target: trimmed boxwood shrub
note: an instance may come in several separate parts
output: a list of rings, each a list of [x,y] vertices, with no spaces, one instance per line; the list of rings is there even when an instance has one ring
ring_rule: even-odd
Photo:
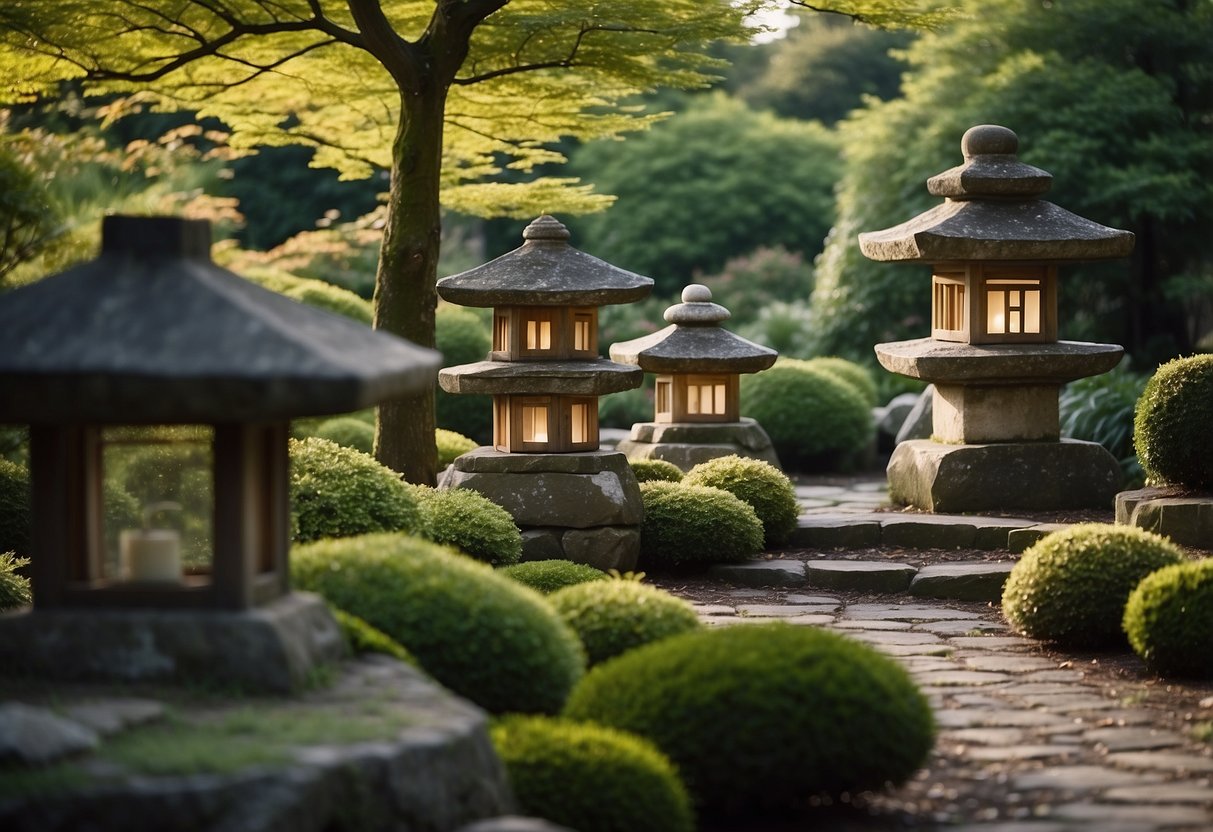
[[[454,431],[439,428],[435,430],[435,435],[438,457],[438,467],[441,469],[452,463],[458,457],[479,447],[475,441]]]
[[[254,268],[245,271],[243,277],[267,289],[282,294],[292,299],[310,306],[344,316],[369,326],[372,322],[373,314],[371,303],[351,291],[321,280],[299,277],[284,271],[270,268]]]
[[[19,555],[27,555],[29,551],[31,528],[31,506],[30,477],[27,467],[0,458],[0,551],[12,551]]]
[[[538,593],[494,573],[492,568],[432,543],[400,534],[376,534],[336,540],[324,540],[296,547],[290,556],[293,585],[320,594],[331,604],[361,618],[403,645],[435,680],[491,712],[557,712],[584,670],[584,651],[575,635]]]
[[[514,715],[496,722],[491,729],[491,739],[506,770],[521,813],[583,832],[692,832],[694,826],[689,797],[671,762],[649,742],[637,736],[599,726],[552,718]]]
[[[639,482],[659,481],[678,482],[682,481],[684,474],[680,468],[667,460],[657,459],[640,459],[638,460],[629,460],[629,464]]]
[[[341,609],[329,607],[351,652],[356,655],[375,653],[387,655],[415,666],[416,660],[403,646],[386,634],[371,625],[364,620]]]
[[[290,440],[290,490],[293,540],[302,542],[382,531],[419,531],[422,527],[421,512],[411,490],[398,475],[368,455],[323,439],[312,437],[306,440]]]
[[[314,435],[319,438],[328,440],[340,445],[368,454],[373,453],[374,433],[374,426],[354,416],[344,416],[329,419],[323,422],[317,427]]]
[[[1213,353],[1176,359],[1161,366],[1147,384],[1137,404],[1134,421],[1134,441],[1139,460],[1150,484],[1179,486],[1199,490],[1213,490],[1213,443],[1209,442],[1209,426],[1213,424]]]
[[[1130,595],[1124,610],[1123,627],[1131,646],[1151,670],[1164,675],[1203,678],[1213,678],[1213,558],[1163,567],[1145,577]]]
[[[741,382],[742,413],[757,420],[770,437],[782,464],[790,470],[818,470],[842,467],[849,456],[860,451],[870,442],[875,430],[870,407],[857,390],[834,374],[793,359],[779,359],[773,367],[760,373],[743,375]]]
[[[793,485],[787,476],[765,461],[730,455],[703,462],[693,467],[682,480],[683,484],[715,487],[727,491],[745,502],[754,509],[763,526],[765,547],[781,546],[796,528],[799,509]]]
[[[436,489],[424,486],[409,486],[421,508],[423,536],[438,543],[449,545],[477,560],[497,566],[515,564],[520,560],[522,552],[521,533],[510,514],[503,508],[477,492],[467,489]]]
[[[924,762],[933,744],[933,721],[930,707],[902,667],[869,647],[825,630],[778,623],[701,630],[638,648],[592,669],[574,691],[564,715],[636,733],[654,742],[678,767],[700,813],[785,812],[803,807],[811,796],[879,788],[907,780]]]
[[[618,580],[584,582],[550,594],[548,600],[565,621],[578,635],[586,651],[589,665],[593,666],[608,659],[645,644],[700,628],[697,614],[689,603],[661,589],[632,580]]]
[[[870,408],[878,405],[878,394],[877,385],[870,371],[858,363],[839,357],[816,357],[804,360],[804,365],[831,373],[849,384],[858,392]]]
[[[728,492],[717,488],[659,481],[640,483],[644,512],[641,534],[640,566],[649,571],[677,565],[743,561],[759,553],[763,543],[763,527],[752,507]]]
[[[435,346],[443,354],[444,366],[453,366],[485,360],[491,348],[491,336],[489,328],[475,312],[461,307],[444,304],[437,307],[435,319]],[[487,444],[491,438],[493,404],[491,397],[486,395],[456,395],[437,389],[435,395],[436,425],[471,438],[480,444]]]
[[[0,612],[30,604],[32,599],[30,580],[18,571],[29,564],[29,558],[19,557],[12,552],[2,552],[0,556]]]
[[[1071,646],[1097,646],[1124,642],[1121,624],[1125,604],[1132,590],[1149,573],[1183,559],[1181,552],[1168,540],[1139,528],[1104,524],[1081,524],[1046,536],[1026,550],[1009,575],[1002,596],[1002,611],[1015,630],[1030,637]]]
[[[532,561],[507,566],[499,570],[500,574],[527,586],[543,594],[550,594],[565,587],[592,581],[607,579],[606,573],[591,566],[560,559],[548,559],[550,560]]]

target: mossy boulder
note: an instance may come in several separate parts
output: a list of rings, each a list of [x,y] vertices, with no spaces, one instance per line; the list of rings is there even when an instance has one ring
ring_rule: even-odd
[[[477,443],[473,440],[454,431],[441,428],[435,430],[435,436],[438,458],[438,467],[442,469],[451,464],[456,458],[477,448]]]
[[[529,587],[545,595],[555,592],[563,588],[591,581],[599,581],[608,578],[606,573],[591,566],[560,559],[547,559],[549,560],[531,561],[507,566],[499,570],[500,574]]]
[[[826,371],[833,374],[850,385],[857,391],[870,408],[878,405],[878,390],[876,382],[871,372],[865,367],[855,362],[839,357],[816,357],[804,360],[804,365],[809,367]]]
[[[1073,647],[1088,647],[1124,643],[1121,625],[1126,600],[1143,577],[1160,568],[1184,560],[1180,550],[1163,537],[1133,527],[1098,524],[1081,524],[1046,536],[1025,551],[1009,575],[1002,594],[1002,612],[1015,630],[1030,637]]]
[[[290,559],[294,586],[321,594],[330,604],[359,617],[403,645],[433,679],[491,712],[556,713],[583,672],[586,657],[578,639],[538,593],[493,572],[492,568],[433,543],[401,534],[379,534],[310,543],[294,548]]]
[[[491,737],[496,750],[505,767],[521,813],[583,832],[692,832],[694,825],[689,797],[670,760],[647,741],[639,737],[600,726],[544,717],[516,715],[504,718],[492,726]]]
[[[293,539],[299,542],[351,536],[382,531],[420,531],[423,527],[422,515],[412,490],[397,474],[366,454],[317,437],[312,437],[301,441],[292,439],[289,444],[290,463],[290,491]]]
[[[729,492],[717,488],[660,481],[640,483],[644,509],[639,567],[653,571],[680,565],[743,561],[759,553],[763,544],[763,526],[753,508]]]
[[[328,440],[340,445],[354,449],[366,454],[371,454],[373,450],[374,438],[374,426],[354,416],[343,416],[326,420],[317,427],[314,435],[319,438]]]
[[[592,669],[573,692],[564,714],[644,736],[670,757],[680,771],[701,814],[790,813],[804,807],[813,796],[882,788],[886,782],[903,783],[924,763],[933,743],[934,727],[930,706],[901,666],[867,646],[825,630],[778,623],[702,630],[640,647]]]
[[[642,645],[697,629],[701,625],[692,605],[659,588],[633,580],[617,579],[583,583],[565,588],[551,594],[548,600],[563,619],[579,636],[586,651],[589,665],[593,666]]]
[[[1213,678],[1213,558],[1166,566],[1146,576],[1131,593],[1125,607],[1122,625],[1131,646],[1151,670],[1163,675],[1205,679]]]
[[[715,487],[727,491],[745,502],[753,508],[763,526],[765,547],[776,547],[782,545],[796,528],[799,509],[794,488],[789,478],[775,467],[764,461],[731,455],[703,462],[690,469],[682,480],[683,484]]]
[[[423,534],[427,539],[454,547],[472,558],[496,566],[503,566],[518,563],[522,554],[522,535],[510,514],[503,508],[477,492],[466,489],[436,489],[424,486],[410,486],[421,510]]]
[[[638,482],[662,481],[673,482],[679,482],[683,479],[684,473],[680,468],[667,460],[659,459],[642,459],[640,460],[629,460],[629,464],[637,478]]]
[[[19,555],[28,555],[30,550],[31,514],[30,476],[28,470],[24,465],[0,459],[0,551],[11,551]]]
[[[1210,428],[1213,424],[1213,354],[1204,354],[1174,360],[1162,365],[1148,382],[1137,404],[1134,420],[1134,445],[1148,483],[1154,485],[1170,485],[1203,491],[1213,490],[1213,444],[1210,440]]]
[[[330,608],[351,653],[358,655],[370,653],[386,655],[416,666],[416,659],[401,645],[385,633],[371,625],[363,619],[337,608]]]
[[[744,375],[741,380],[741,409],[743,414],[756,420],[768,434],[784,467],[793,470],[819,470],[846,467],[854,456],[869,444],[874,434],[874,424],[870,407],[855,387],[832,373],[800,361],[781,358],[769,369],[760,373]]]

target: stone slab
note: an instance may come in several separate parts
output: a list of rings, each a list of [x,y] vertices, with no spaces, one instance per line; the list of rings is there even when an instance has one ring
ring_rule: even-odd
[[[557,559],[564,559],[564,553],[562,545],[563,529],[555,528],[530,528],[521,530],[522,544],[522,561],[535,561]]]
[[[891,514],[881,518],[881,542],[885,545],[915,548],[934,548],[949,549],[972,548],[976,535],[976,527],[970,519],[960,517],[918,514],[904,515]]]
[[[1116,510],[1117,522],[1138,527],[1167,537],[1179,545],[1213,551],[1213,496],[1205,495],[1178,496],[1172,489],[1143,489],[1135,492],[1123,492],[1116,497]]]
[[[640,529],[636,526],[605,526],[594,528],[581,529],[577,528],[565,531],[561,539],[563,558],[580,564],[585,564],[604,571],[613,569],[623,572],[634,571],[640,554]]]
[[[1099,744],[1110,752],[1145,751],[1179,746],[1185,743],[1185,738],[1174,732],[1143,728],[1114,726],[1086,731],[1083,736],[1086,740]]]
[[[638,388],[643,383],[644,373],[640,368],[617,363],[603,358],[550,361],[485,361],[442,368],[438,375],[439,386],[450,394],[493,395],[524,394],[545,395],[598,396]]]
[[[807,583],[803,562],[795,560],[772,560],[733,564],[717,564],[710,567],[707,572],[708,577],[747,587],[800,587]]]
[[[1108,764],[1131,769],[1181,773],[1213,773],[1213,758],[1205,756],[1167,751],[1127,751],[1110,753],[1106,757]]]
[[[1184,827],[1190,829],[1206,829],[1213,818],[1206,809],[1192,806],[1130,806],[1080,802],[1054,806],[1049,817],[1085,822],[1091,830],[1102,830],[1111,824],[1124,823],[1137,823],[1146,825],[1145,829],[1151,830],[1173,827]]]
[[[743,604],[735,608],[738,614],[748,616],[758,616],[770,618],[790,618],[813,614],[832,613],[835,607],[831,605],[798,605],[776,604]]]
[[[841,590],[875,592],[905,592],[917,570],[909,564],[888,564],[863,561],[823,560],[807,562],[806,573],[809,584],[816,587]]]
[[[1050,534],[1070,528],[1068,524],[1058,523],[1051,523],[1047,524],[1039,524],[1025,528],[1011,530],[1008,534],[1008,548],[1015,553],[1021,553],[1025,551],[1038,541]]]
[[[1036,521],[1025,519],[974,516],[970,518],[975,527],[974,548],[985,550],[1000,550],[1009,548],[1009,536],[1012,531],[1037,525]]]
[[[1070,757],[1078,753],[1077,749],[1065,745],[1047,744],[1027,744],[1025,745],[973,747],[965,749],[963,755],[966,759],[983,762],[999,761],[1004,762],[1031,760],[1039,760]]]
[[[786,545],[807,548],[861,548],[879,545],[881,541],[881,521],[867,514],[860,516],[836,513],[801,515]]]
[[[1107,372],[1119,364],[1124,349],[1117,345],[1068,341],[1034,344],[987,344],[977,345],[921,338],[911,340],[877,344],[874,348],[879,362],[891,372],[940,384],[1058,384]]]
[[[781,467],[773,445],[766,431],[754,419],[743,417],[736,422],[714,423],[665,423],[647,422],[635,423],[628,437],[617,444],[617,449],[632,459],[664,459],[686,471],[695,465],[716,458],[732,454],[767,462],[777,468]]]
[[[110,736],[130,727],[161,719],[165,713],[165,706],[160,702],[148,699],[126,698],[106,698],[100,700],[72,704],[64,707],[63,712],[66,717],[91,729],[101,736]]]
[[[921,568],[914,577],[909,588],[910,594],[915,596],[968,601],[997,601],[1001,599],[1003,587],[1013,567],[1012,563],[965,562],[932,565]]]
[[[1011,780],[1012,788],[1017,791],[1045,789],[1075,792],[1091,791],[1123,786],[1141,786],[1159,782],[1160,777],[1127,772],[1103,766],[1087,765],[1074,765],[1062,767],[1050,767],[1035,771],[1012,775]]]
[[[97,732],[74,720],[57,715],[47,709],[16,702],[0,703],[0,765],[32,766],[49,764],[61,758],[93,750],[98,747],[100,740]]]
[[[846,606],[845,614],[849,618],[862,619],[866,618],[911,621],[978,620],[982,617],[976,612],[954,609],[942,606],[930,606],[921,604],[873,603],[859,603]]]

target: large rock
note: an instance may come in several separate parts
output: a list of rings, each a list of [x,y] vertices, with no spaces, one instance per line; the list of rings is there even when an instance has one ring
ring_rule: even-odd
[[[915,439],[930,439],[933,429],[933,417],[934,385],[928,385],[918,396],[916,403],[904,420],[895,437],[895,445],[907,441]]]
[[[618,443],[617,450],[626,454],[629,459],[660,459],[670,462],[686,472],[699,463],[723,456],[733,455],[761,460],[779,468],[779,460],[769,437],[763,428],[751,418],[741,417],[738,422],[720,423],[664,423],[646,422],[634,424],[628,438]]]
[[[1160,488],[1147,488],[1138,490],[1122,492],[1116,495],[1116,523],[1135,526],[1167,537],[1179,545],[1213,551],[1213,495],[1198,495],[1184,494],[1176,489]]]
[[[45,765],[60,758],[96,749],[99,743],[97,732],[75,721],[58,716],[47,709],[14,702],[0,703],[0,765]]]
[[[885,452],[891,451],[896,443],[896,438],[907,417],[914,410],[919,398],[918,394],[912,393],[903,393],[896,396],[883,407],[872,409],[877,431],[878,450]]]

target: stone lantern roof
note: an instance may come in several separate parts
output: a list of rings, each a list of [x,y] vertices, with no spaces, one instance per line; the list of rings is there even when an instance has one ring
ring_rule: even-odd
[[[568,243],[571,234],[564,225],[551,216],[543,215],[529,224],[523,232],[524,244],[516,249],[470,270],[437,281],[437,291],[443,299],[459,305],[478,307],[530,306],[596,306],[634,302],[648,296],[653,286],[653,280],[622,269],[571,247]]]
[[[317,310],[256,286],[210,261],[210,223],[195,220],[114,216],[104,219],[102,250],[96,259],[0,297],[0,421],[43,423],[245,422],[346,412],[417,392],[432,384],[441,355],[336,315]]]
[[[947,198],[944,203],[892,228],[859,234],[861,252],[876,261],[940,262],[985,260],[1040,261],[1112,259],[1127,256],[1134,246],[1134,233],[1103,226],[1039,198],[1051,187],[1051,174],[1017,160],[1018,138],[1011,129],[995,125],[980,125],[969,129],[962,138],[963,164],[928,179],[929,193]]]
[[[731,316],[724,307],[712,302],[710,288],[699,284],[691,284],[682,291],[681,302],[667,309],[663,317],[671,325],[651,335],[610,345],[610,355],[614,361],[638,366],[645,371],[659,374],[712,372],[751,373],[769,368],[776,360],[777,352],[736,335],[719,325]]]

